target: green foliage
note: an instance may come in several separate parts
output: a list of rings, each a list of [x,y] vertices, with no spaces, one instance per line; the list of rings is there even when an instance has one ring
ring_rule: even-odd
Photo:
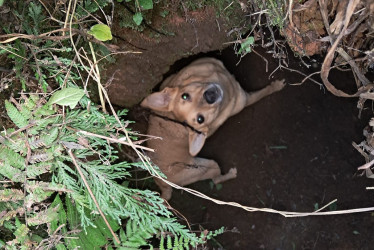
[[[111,3],[111,0],[85,0],[87,1],[82,1],[81,3],[77,5],[76,13],[78,18],[83,18],[87,17],[90,13],[94,13],[101,9],[105,7],[110,3]]]
[[[244,55],[251,52],[252,51],[252,47],[254,43],[255,40],[253,36],[250,36],[244,40],[245,41],[240,44],[240,48],[238,52],[236,53],[239,54]]]
[[[125,232],[122,228],[120,231],[120,236],[121,242],[120,246],[129,249],[138,249],[142,246],[151,246],[147,242],[147,240],[151,238],[157,232],[156,230],[152,230],[148,228],[139,228],[139,226],[136,221],[132,220],[129,220],[126,225],[126,230]]]
[[[24,28],[30,32],[27,33],[31,34],[32,33],[35,35],[37,35],[41,33],[40,27],[42,24],[43,20],[45,17],[42,12],[42,6],[33,2],[30,2],[30,4],[28,10],[28,14],[29,18],[33,21],[29,22],[26,22],[25,25],[32,23],[34,25],[31,25]]]
[[[132,16],[130,21],[129,15],[124,15],[120,23],[122,27],[128,27],[142,32],[143,28],[144,27],[140,27],[143,22],[145,13],[149,13],[147,11],[153,10],[154,7],[153,0],[127,0],[124,2],[132,2],[134,10],[131,14]],[[117,2],[121,3],[124,1],[122,0],[117,0]]]
[[[8,43],[1,46],[0,50],[0,54],[7,54],[9,59],[13,61],[14,77],[21,82],[23,91],[27,89],[26,83],[31,78],[36,79],[44,92],[47,92],[48,87],[52,81],[62,86],[69,86],[74,85],[76,81],[80,79],[78,71],[84,68],[77,65],[71,45],[70,39],[67,35],[65,40],[34,39],[26,40],[17,39],[12,43]],[[0,24],[0,28],[2,28],[4,33],[23,33],[27,35],[38,35],[49,32],[57,28],[63,28],[63,22],[57,23],[61,27],[56,27],[56,23],[51,21],[47,16],[46,10],[39,1],[14,1],[11,11],[21,26],[21,31],[14,28],[19,26],[13,24],[6,27],[7,23]],[[93,13],[106,6],[112,1],[108,0],[88,0],[78,2],[74,20],[87,20]],[[66,10],[61,10],[57,7],[62,7],[65,5],[57,5],[53,15],[55,19],[65,20]],[[78,47],[84,47],[83,39],[74,44]],[[96,51],[105,55],[108,55],[107,51],[101,48]],[[106,60],[113,60],[110,56]]]
[[[91,105],[90,110],[84,109],[67,110],[63,115],[62,109],[43,98],[24,96],[14,105],[7,101],[7,109],[12,121],[21,125],[22,131],[10,129],[1,132],[0,156],[0,178],[14,184],[0,187],[0,207],[4,208],[4,216],[0,221],[0,225],[7,223],[12,225],[14,239],[7,246],[22,247],[27,243],[35,247],[41,243],[34,240],[31,235],[43,236],[31,231],[32,226],[44,227],[48,235],[61,234],[71,234],[79,238],[55,242],[56,248],[61,249],[79,246],[85,249],[92,249],[109,244],[112,237],[98,213],[97,208],[82,178],[68,153],[73,152],[77,163],[87,181],[89,187],[114,231],[119,231],[121,242],[119,246],[134,250],[140,246],[150,246],[148,240],[161,232],[167,232],[177,238],[174,244],[182,237],[184,245],[195,245],[203,241],[177,222],[158,195],[151,191],[134,189],[118,184],[117,180],[130,177],[129,169],[140,164],[124,162],[113,163],[118,159],[117,152],[106,140],[96,136],[86,136],[87,132],[108,137],[115,138],[123,127],[113,116],[101,113],[96,106]],[[59,100],[63,93],[73,93],[80,89],[72,89],[67,92],[64,89],[56,92],[49,100]],[[127,219],[126,230],[118,230],[123,219]],[[87,100],[83,98],[79,100],[82,107],[87,107]],[[64,105],[72,105],[66,97]],[[118,115],[123,115],[127,111],[120,111]],[[42,209],[32,209],[35,207],[42,207]],[[124,124],[124,120],[119,121]]]
[[[285,3],[281,1],[271,0],[268,1],[256,0],[255,3],[261,10],[267,10],[267,18],[271,25],[276,26],[281,29],[283,29],[285,16],[286,14],[286,7],[287,7]]]
[[[92,35],[97,39],[101,41],[105,41],[110,40],[112,39],[112,35],[111,32],[110,27],[104,24],[97,24],[93,26],[92,26],[89,32],[88,33]]]
[[[84,95],[84,90],[76,88],[71,87],[69,88],[65,88],[61,90],[54,93],[50,99],[49,98],[48,104],[52,105],[53,104],[58,104],[62,106],[68,106],[73,109],[77,105],[79,101]]]
[[[142,12],[138,12],[133,15],[133,20],[135,23],[135,24],[139,26],[142,22],[143,21],[143,17],[141,13]]]
[[[5,100],[5,106],[8,114],[11,119],[18,128],[22,128],[28,125],[28,119],[12,104],[9,101]]]
[[[162,239],[164,234],[169,236],[169,245],[183,245],[185,249],[205,242],[206,237],[199,237],[178,222],[171,212],[165,207],[164,202],[157,194],[149,190],[141,190],[118,184],[131,177],[130,170],[140,167],[158,175],[163,175],[156,166],[145,166],[140,163],[131,163],[118,160],[117,149],[104,138],[137,140],[137,135],[129,130],[126,125],[131,122],[122,119],[127,110],[117,111],[119,120],[112,115],[102,113],[76,84],[81,81],[81,70],[88,70],[77,63],[69,40],[56,41],[45,39],[22,40],[18,39],[1,47],[0,54],[6,53],[13,63],[14,77],[20,80],[26,90],[29,75],[38,81],[40,87],[46,93],[48,85],[62,87],[48,99],[48,94],[22,95],[5,103],[5,108],[14,128],[1,128],[0,135],[0,241],[0,247],[7,249],[93,249],[118,247],[124,249],[136,249],[140,247],[151,247],[151,240]],[[64,22],[52,23],[52,19],[46,16],[46,10],[39,1],[14,1],[13,15],[23,24],[21,30],[14,30],[14,27],[1,25],[6,33],[22,33],[33,36],[49,31]],[[87,20],[96,11],[108,5],[111,0],[87,0],[78,2],[74,20]],[[134,3],[137,12],[142,15],[153,8],[153,1],[147,0]],[[61,11],[57,6],[53,13],[55,19],[64,20],[66,11]],[[108,39],[108,34],[101,34],[100,25],[98,31],[93,27],[93,35],[100,40]],[[122,242],[117,243],[105,221]],[[74,28],[86,28],[84,23],[74,24]],[[82,39],[77,39],[73,41],[78,48]],[[99,209],[104,214],[105,219],[99,214]]]

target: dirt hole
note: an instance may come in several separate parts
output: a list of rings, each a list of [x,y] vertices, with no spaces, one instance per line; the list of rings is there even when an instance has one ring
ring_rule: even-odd
[[[364,189],[371,184],[370,180],[357,175],[356,168],[365,162],[350,144],[352,140],[358,142],[362,141],[362,131],[372,113],[371,109],[364,110],[359,120],[356,99],[349,100],[336,97],[313,82],[308,81],[300,86],[288,86],[282,91],[264,99],[231,118],[211,137],[207,141],[200,155],[217,161],[224,173],[232,167],[238,168],[238,178],[217,187],[208,181],[203,181],[189,186],[215,198],[227,201],[234,201],[248,206],[273,208],[279,210],[310,212],[335,199],[339,200],[328,209],[337,210],[371,206],[373,193]],[[171,205],[184,215],[193,228],[215,229],[222,226],[232,231],[218,236],[212,247],[222,247],[226,249],[362,249],[374,243],[369,229],[373,219],[369,213],[322,217],[311,217],[290,219],[277,215],[258,213],[250,213],[240,209],[227,206],[220,206],[174,189]],[[278,65],[265,51],[258,51],[270,62],[266,73],[265,61],[253,52],[240,60],[231,47],[225,50],[202,54],[175,62],[166,76],[176,72],[197,58],[211,56],[220,59],[239,82],[244,89],[248,91],[259,89],[269,84],[272,80],[285,78],[288,84],[299,82],[304,78],[288,71],[277,70],[269,80],[269,76]],[[319,69],[321,62],[309,59],[304,62],[313,66],[306,68],[299,59],[290,56],[289,66],[308,74]],[[331,81],[338,84],[345,81],[355,82],[351,73],[338,71],[331,74]],[[144,120],[138,122],[139,126],[146,127]]]

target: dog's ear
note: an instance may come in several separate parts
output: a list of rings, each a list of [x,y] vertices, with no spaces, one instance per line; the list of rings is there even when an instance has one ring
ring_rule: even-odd
[[[175,88],[168,88],[168,87],[159,92],[154,93],[145,98],[141,103],[141,107],[149,108],[156,111],[170,111],[171,109],[171,105],[172,101],[177,93],[177,89]]]
[[[200,151],[205,143],[205,141],[207,137],[207,133],[206,129],[202,129],[200,134],[196,132],[191,130],[189,133],[189,152],[191,156],[196,156]]]

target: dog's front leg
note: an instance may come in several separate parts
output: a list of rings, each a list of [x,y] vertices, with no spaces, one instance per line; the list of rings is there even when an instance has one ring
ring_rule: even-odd
[[[273,93],[281,90],[285,86],[284,79],[282,80],[276,80],[266,87],[260,90],[248,93],[247,92],[246,99],[246,106],[247,106],[251,105],[265,97]]]

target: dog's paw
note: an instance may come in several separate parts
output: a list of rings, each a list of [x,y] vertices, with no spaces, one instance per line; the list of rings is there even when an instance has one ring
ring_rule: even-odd
[[[232,178],[236,178],[237,176],[237,169],[235,168],[231,168],[227,174],[226,175],[231,177]]]
[[[285,87],[286,83],[285,84],[285,79],[281,79],[283,80],[276,80],[271,83],[271,86],[274,92],[276,91],[280,91],[281,90]]]

